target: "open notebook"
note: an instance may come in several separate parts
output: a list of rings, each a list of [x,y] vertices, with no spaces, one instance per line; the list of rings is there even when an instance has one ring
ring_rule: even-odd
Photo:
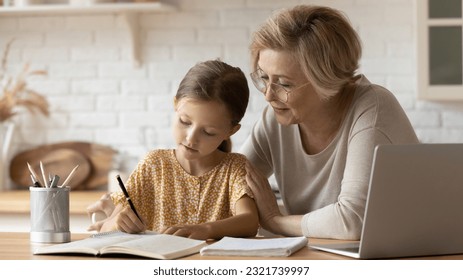
[[[414,256],[453,254],[463,253],[463,144],[415,144],[411,145],[384,145],[376,147],[374,157],[365,214],[360,242],[350,243],[318,244],[311,244],[310,247],[355,258],[369,259],[374,258],[390,258]]]
[[[205,241],[196,240],[172,235],[160,234],[150,232],[139,234],[130,234],[117,231],[95,234],[88,238],[71,242],[37,248],[33,254],[85,254],[97,256],[101,256],[111,254],[122,254],[131,255],[154,259],[174,259],[193,254],[198,253],[203,246],[207,245]]]

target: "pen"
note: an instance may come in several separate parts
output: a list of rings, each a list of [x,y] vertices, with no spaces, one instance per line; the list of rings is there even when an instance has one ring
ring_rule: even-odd
[[[123,192],[125,197],[128,202],[130,207],[132,210],[140,220],[142,220],[141,219],[136,210],[134,206],[126,189],[119,175],[116,176],[116,177],[118,181],[120,187]]]

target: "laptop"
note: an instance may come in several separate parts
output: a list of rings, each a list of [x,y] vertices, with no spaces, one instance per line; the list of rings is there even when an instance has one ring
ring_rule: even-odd
[[[348,243],[318,244],[309,244],[312,248],[355,258],[364,259],[392,258],[454,254],[463,253],[463,144],[410,144],[408,145],[379,145],[375,149],[366,207],[360,242]]]

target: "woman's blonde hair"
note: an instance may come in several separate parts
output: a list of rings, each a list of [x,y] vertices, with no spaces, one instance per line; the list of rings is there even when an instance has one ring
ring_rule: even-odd
[[[264,25],[254,33],[250,47],[252,68],[254,72],[258,67],[259,54],[261,50],[268,49],[280,51],[287,51],[293,54],[296,60],[300,62],[301,69],[317,91],[321,98],[328,98],[337,94],[343,86],[353,78],[359,66],[358,64],[361,56],[361,42],[356,32],[351,25],[347,17],[339,11],[332,8],[306,5],[299,5],[292,8],[282,10],[270,17]]]

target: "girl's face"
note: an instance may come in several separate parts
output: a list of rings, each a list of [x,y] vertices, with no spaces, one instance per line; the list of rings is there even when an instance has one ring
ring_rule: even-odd
[[[279,123],[283,125],[298,124],[309,119],[311,115],[317,114],[317,111],[320,107],[321,101],[312,85],[308,81],[301,70],[299,64],[291,54],[287,52],[266,49],[261,51],[259,55],[258,66],[263,72],[262,78],[271,86],[277,88],[273,84],[277,84],[289,91],[287,102],[283,102],[277,99],[271,90],[267,89],[265,96],[266,101],[271,105],[275,113],[276,118]]]
[[[215,151],[221,143],[235,133],[239,129],[240,125],[232,126],[231,122],[231,118],[225,105],[216,101],[203,101],[185,97],[178,101],[175,107],[176,113],[173,126],[174,137],[176,142],[177,148],[176,152],[178,156],[182,157],[188,160],[195,160],[209,155]]]

